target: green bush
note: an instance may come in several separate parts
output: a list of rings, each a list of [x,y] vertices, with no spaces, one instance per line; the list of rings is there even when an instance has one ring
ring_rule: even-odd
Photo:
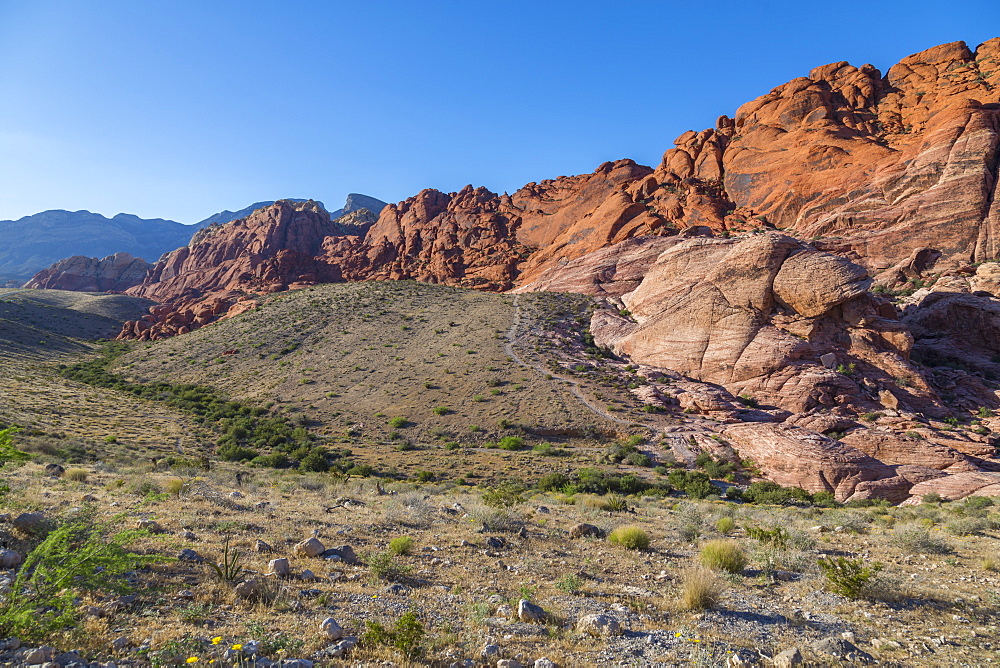
[[[934,535],[925,527],[918,524],[904,524],[895,527],[890,538],[890,544],[910,554],[945,554],[951,552],[951,548],[946,541]]]
[[[391,418],[388,422],[388,426],[394,429],[403,428],[407,426],[408,422],[407,418],[401,416],[397,416]]]
[[[434,478],[434,473],[430,471],[424,470],[418,470],[414,475],[415,479],[419,482],[424,483],[432,481]]]
[[[876,578],[884,565],[878,562],[867,562],[862,559],[849,559],[845,557],[820,558],[817,562],[826,580],[828,588],[834,593],[853,599],[864,599],[876,598]]]
[[[412,661],[420,658],[426,652],[421,643],[426,632],[413,610],[405,613],[388,629],[378,622],[365,621],[366,629],[360,639],[362,645],[373,646],[385,645],[395,648],[408,660]]]
[[[524,502],[524,498],[521,494],[523,487],[517,483],[505,482],[498,486],[492,488],[485,492],[482,498],[484,503],[491,508],[509,508]]]
[[[388,551],[373,554],[369,556],[368,561],[369,572],[374,578],[379,579],[392,581],[404,577],[409,574],[412,570],[410,566],[400,563],[397,559],[397,555],[392,552]]]
[[[707,474],[697,471],[691,471],[680,469],[674,469],[668,475],[668,480],[671,486],[683,492],[692,499],[703,499],[713,495],[718,494],[718,490],[712,484]]]
[[[0,466],[9,462],[18,463],[23,463],[30,460],[32,456],[27,453],[20,451],[13,447],[12,442],[12,436],[20,429],[10,427],[0,430]]]
[[[573,573],[564,575],[557,580],[554,585],[558,590],[571,594],[576,594],[582,589],[583,583],[581,578],[577,574]]]
[[[737,574],[742,572],[748,561],[745,554],[737,541],[726,539],[718,539],[707,542],[703,547],[699,555],[699,561],[705,566],[713,570],[724,571]]]
[[[322,449],[318,448],[313,448],[306,456],[300,460],[299,466],[299,470],[305,472],[325,472],[329,470],[330,466]]]
[[[128,546],[147,534],[138,530],[115,530],[112,525],[122,519],[119,515],[112,523],[98,523],[87,513],[79,515],[56,528],[28,554],[11,587],[17,595],[7,595],[0,604],[0,636],[16,636],[25,640],[44,641],[51,633],[78,625],[81,607],[74,600],[84,592],[104,591],[124,594],[132,590],[132,581],[126,574],[143,565],[168,560],[160,555],[143,555],[130,552]]]
[[[731,532],[735,529],[735,521],[730,517],[721,517],[716,523],[715,527],[718,532],[725,535]]]
[[[517,436],[504,436],[498,443],[498,448],[506,450],[520,450],[524,445],[524,439]]]
[[[408,536],[404,536],[400,537],[394,538],[389,542],[388,551],[393,554],[398,556],[402,556],[410,554],[414,545],[414,540]]]
[[[439,406],[432,409],[432,412],[437,415],[442,416],[451,413],[451,411],[448,407],[444,406]]]
[[[618,545],[631,550],[645,550],[649,548],[651,540],[648,534],[642,528],[635,526],[624,526],[614,529],[608,537],[608,541],[613,544]]]
[[[769,529],[761,527],[748,526],[744,528],[748,537],[761,543],[774,546],[780,548],[786,547],[791,536],[790,532],[786,529],[782,527],[773,527]]]
[[[559,491],[569,483],[569,479],[562,473],[555,472],[555,473],[546,474],[540,478],[537,484],[538,489],[542,491]]]

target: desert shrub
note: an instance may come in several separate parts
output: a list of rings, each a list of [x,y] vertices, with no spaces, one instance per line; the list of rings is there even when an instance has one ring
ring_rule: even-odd
[[[643,437],[636,435],[624,441],[616,443],[609,447],[605,452],[603,456],[603,460],[612,463],[621,463],[626,462],[634,466],[647,467],[652,466],[652,461],[649,456],[639,451],[637,446],[643,442]]]
[[[576,594],[582,589],[583,583],[582,579],[576,573],[572,573],[561,576],[554,584],[555,588],[566,593],[572,594]]]
[[[685,569],[681,574],[680,593],[680,602],[682,607],[687,610],[701,610],[708,609],[716,605],[720,600],[725,588],[724,582],[712,570],[701,567]]]
[[[398,561],[397,555],[390,551],[383,551],[368,556],[368,564],[369,572],[375,579],[393,581],[407,576],[413,570],[410,566],[403,564]]]
[[[74,601],[82,592],[109,591],[126,594],[134,586],[126,574],[142,565],[167,560],[159,555],[141,555],[130,552],[128,546],[146,534],[141,530],[116,530],[113,526],[121,517],[109,523],[97,523],[89,513],[80,514],[52,530],[28,555],[10,588],[19,594],[6,596],[0,604],[0,635],[43,641],[51,633],[74,626],[79,622],[80,606]]]
[[[715,527],[718,532],[725,535],[731,532],[735,529],[735,521],[730,517],[722,517],[717,520]]]
[[[544,456],[563,456],[569,453],[564,449],[556,447],[549,443],[545,442],[545,443],[536,444],[532,449],[534,453]]]
[[[877,576],[884,566],[878,562],[867,562],[862,559],[849,559],[845,557],[820,558],[817,562],[825,578],[827,586],[832,592],[852,599],[871,599],[878,598]]]
[[[400,416],[395,416],[390,419],[387,424],[391,428],[396,429],[403,428],[407,426],[408,422],[407,418]]]
[[[222,555],[218,561],[209,561],[207,562],[220,581],[231,584],[238,582],[242,577],[244,570],[242,563],[242,552],[238,549],[230,547],[230,538],[226,535]]]
[[[359,639],[363,645],[372,646],[384,645],[395,648],[408,660],[412,661],[420,658],[426,652],[421,643],[425,634],[423,626],[413,611],[408,611],[398,618],[391,628],[386,628],[379,622],[365,621],[366,630]]]
[[[27,453],[16,449],[12,444],[12,440],[13,434],[20,430],[13,427],[9,427],[4,429],[0,430],[0,467],[8,462],[17,463],[22,463],[30,460],[32,456]]]
[[[542,491],[557,491],[569,484],[569,479],[562,473],[555,472],[555,473],[546,474],[539,479],[537,485],[538,489]]]
[[[805,490],[798,488],[787,488],[770,481],[758,481],[749,485],[742,495],[744,501],[758,504],[779,505],[807,505],[812,503],[812,496]]]
[[[160,486],[155,481],[143,478],[135,481],[128,487],[128,491],[136,496],[145,497],[162,493]]]
[[[291,460],[283,453],[279,452],[268,455],[263,455],[255,457],[249,462],[251,466],[263,468],[288,468],[291,464]]]
[[[185,485],[183,480],[180,478],[172,478],[166,482],[164,489],[166,493],[176,496],[179,496],[183,490]]]
[[[981,535],[990,528],[990,523],[987,519],[980,517],[963,517],[949,522],[945,525],[945,529],[950,533],[957,536]]]
[[[408,536],[402,536],[391,539],[387,550],[393,554],[398,556],[402,556],[410,554],[414,545],[414,540]]]
[[[435,476],[433,472],[425,470],[419,470],[414,474],[414,478],[419,482],[424,483],[429,482],[433,480]]]
[[[728,462],[721,459],[717,460],[707,451],[701,451],[696,458],[695,464],[705,470],[706,474],[712,478],[722,478],[735,470],[736,465],[731,462]]]
[[[468,511],[470,519],[487,531],[510,532],[516,531],[521,525],[521,521],[513,509],[509,507],[493,507],[482,504],[474,504]]]
[[[498,448],[506,450],[518,450],[524,447],[524,439],[517,436],[505,436],[498,441]]]
[[[618,545],[631,550],[645,550],[649,548],[651,540],[648,534],[642,528],[635,526],[624,526],[614,529],[608,537],[608,541],[613,544]]]
[[[522,494],[524,487],[516,483],[506,482],[491,488],[483,494],[482,499],[487,506],[494,508],[509,508],[524,502]]]
[[[432,409],[432,412],[437,415],[442,416],[451,413],[451,411],[448,407],[444,406],[439,406]]]
[[[921,498],[922,503],[929,504],[938,504],[943,502],[943,498],[938,493],[934,492],[929,492],[931,493],[924,494]]]
[[[617,494],[612,494],[605,499],[602,505],[602,509],[612,512],[627,512],[630,510],[627,499]]]
[[[790,537],[789,531],[782,527],[775,527],[769,528],[748,526],[744,528],[748,537],[764,544],[769,544],[782,548],[786,547]]]
[[[63,473],[63,477],[67,480],[75,482],[86,482],[88,475],[88,470],[81,468],[69,468]]]
[[[671,486],[683,492],[689,497],[695,499],[703,499],[709,496],[718,494],[718,490],[712,484],[707,474],[699,471],[691,471],[679,469],[674,469],[668,475],[668,481]]]
[[[829,521],[835,525],[842,527],[843,531],[854,534],[859,534],[867,531],[873,520],[870,514],[860,511],[836,511],[828,515]]]
[[[221,444],[217,451],[218,457],[224,461],[249,461],[259,456],[259,452],[250,448],[242,446],[233,441],[229,441]]]
[[[325,472],[329,470],[330,466],[322,449],[318,448],[314,448],[299,461],[299,470],[305,472]]]
[[[425,528],[431,525],[436,515],[435,510],[427,501],[421,492],[409,492],[395,495],[387,503],[383,512],[383,520],[389,523],[418,528]]]
[[[747,562],[746,555],[737,541],[726,539],[711,540],[703,546],[699,556],[699,561],[705,566],[713,570],[720,570],[732,573],[741,573]]]
[[[910,523],[898,526],[894,529],[890,538],[890,543],[901,550],[911,554],[944,554],[950,552],[951,548],[945,540],[933,535],[927,528],[918,524]]]

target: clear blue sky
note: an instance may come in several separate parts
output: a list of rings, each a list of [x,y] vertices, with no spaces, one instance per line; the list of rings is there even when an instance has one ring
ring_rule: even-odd
[[[1000,34],[999,0],[842,3],[788,2],[545,1],[290,1],[0,0],[0,220],[50,209],[87,209],[111,216],[119,211],[192,223],[216,211],[281,197],[314,197],[335,208],[350,191],[396,202],[428,186],[451,192],[469,183],[511,193],[526,182],[590,171],[603,161],[627,157],[653,166],[680,132],[711,126],[717,116],[818,65],[840,60],[886,68],[902,57],[940,43],[964,39],[971,47]]]

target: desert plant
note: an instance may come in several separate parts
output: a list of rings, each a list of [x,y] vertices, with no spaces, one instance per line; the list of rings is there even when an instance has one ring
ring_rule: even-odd
[[[432,412],[437,415],[442,416],[451,413],[451,411],[448,407],[444,406],[439,406],[432,409]]]
[[[503,436],[498,443],[498,448],[506,450],[519,450],[524,446],[524,442],[523,438],[516,436]]]
[[[553,584],[559,590],[571,594],[577,594],[582,588],[583,583],[581,578],[577,574],[571,573],[563,576]]]
[[[4,429],[0,430],[0,466],[9,462],[18,463],[22,463],[30,460],[32,456],[13,447],[12,442],[13,434],[20,430],[13,427],[9,427]]]
[[[737,574],[741,573],[747,562],[746,556],[742,548],[736,541],[728,539],[718,539],[707,542],[702,548],[698,558],[701,564],[713,570],[719,570]]]
[[[943,498],[938,493],[934,492],[929,493],[925,494],[921,497],[921,502],[927,504],[938,504],[942,502]]]
[[[680,605],[687,610],[702,610],[711,608],[718,603],[725,588],[724,582],[712,570],[701,567],[695,567],[684,570],[681,575],[680,592]]]
[[[420,658],[425,651],[421,644],[425,631],[415,612],[409,611],[399,617],[390,629],[377,622],[365,621],[366,629],[360,639],[362,644],[372,646],[386,645],[395,648],[408,660],[415,660]]]
[[[979,517],[963,517],[949,522],[945,525],[945,529],[950,533],[957,536],[962,536],[981,535],[990,528],[990,523],[987,519]]]
[[[782,548],[786,546],[790,537],[790,532],[782,527],[773,527],[769,529],[761,527],[748,526],[744,528],[747,536],[764,544],[769,544]]]
[[[890,540],[891,544],[898,548],[912,554],[944,554],[950,552],[951,548],[945,540],[935,536],[925,527],[918,524],[909,523],[897,526],[893,531]]]
[[[717,520],[715,527],[716,531],[724,535],[732,532],[735,528],[735,521],[730,517],[722,517]]]
[[[55,528],[28,554],[10,589],[19,594],[6,596],[0,604],[0,635],[36,640],[41,640],[54,631],[74,626],[78,620],[80,608],[74,601],[81,592],[98,590],[125,593],[132,589],[132,581],[125,575],[139,566],[168,560],[157,554],[141,555],[130,552],[126,547],[148,533],[140,530],[115,530],[112,526],[122,520],[119,515],[107,523],[97,523],[90,513],[84,512]]]
[[[241,563],[242,557],[242,553],[239,549],[230,549],[230,539],[227,535],[224,542],[223,552],[219,561],[209,561],[208,564],[213,570],[220,581],[227,583],[233,584],[239,581],[243,575],[244,569]]]
[[[402,556],[410,554],[414,545],[414,540],[408,536],[402,536],[391,539],[387,550],[393,554],[398,556]]]
[[[866,563],[864,559],[849,559],[845,557],[820,558],[817,562],[826,580],[827,587],[834,593],[853,599],[875,598],[876,588],[876,577],[884,566],[879,562]]]
[[[86,482],[88,475],[88,470],[81,468],[69,468],[63,473],[63,477],[67,480],[75,482]]]
[[[407,426],[408,422],[407,418],[401,416],[397,416],[391,418],[388,422],[388,427],[395,429],[403,428]]]
[[[368,562],[369,573],[376,579],[393,581],[406,576],[413,570],[410,566],[400,563],[397,558],[397,555],[390,551],[386,551],[369,555]]]
[[[506,482],[492,488],[483,494],[482,499],[487,506],[494,508],[509,508],[524,502],[524,499],[521,493],[523,491],[522,486],[515,483]]]
[[[642,528],[631,525],[629,526],[624,526],[614,529],[608,537],[608,541],[613,544],[618,545],[631,550],[645,550],[649,548],[651,540],[648,534]]]
[[[615,494],[610,494],[605,500],[602,506],[605,510],[612,512],[628,512],[630,509],[627,499],[625,497]]]

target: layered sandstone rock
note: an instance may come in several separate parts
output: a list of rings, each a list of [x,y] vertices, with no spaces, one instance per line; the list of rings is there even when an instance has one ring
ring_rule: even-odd
[[[818,252],[788,236],[772,232],[741,239],[689,239],[660,253],[636,288],[620,297],[631,317],[607,310],[597,312],[590,325],[596,342],[643,364],[672,369],[700,381],[719,384],[735,394],[748,394],[798,414],[820,406],[853,406],[860,411],[884,404],[880,392],[911,407],[934,411],[935,394],[908,358],[912,341],[905,327],[893,318],[895,311],[865,290],[870,281],[864,269],[840,257]],[[903,376],[912,379],[905,389],[892,380]]]
[[[137,258],[127,253],[121,252],[100,259],[81,256],[75,256],[61,260],[50,267],[39,272],[22,287],[29,288],[54,289],[95,292],[122,292],[143,282],[148,271],[152,266],[141,258]]]

